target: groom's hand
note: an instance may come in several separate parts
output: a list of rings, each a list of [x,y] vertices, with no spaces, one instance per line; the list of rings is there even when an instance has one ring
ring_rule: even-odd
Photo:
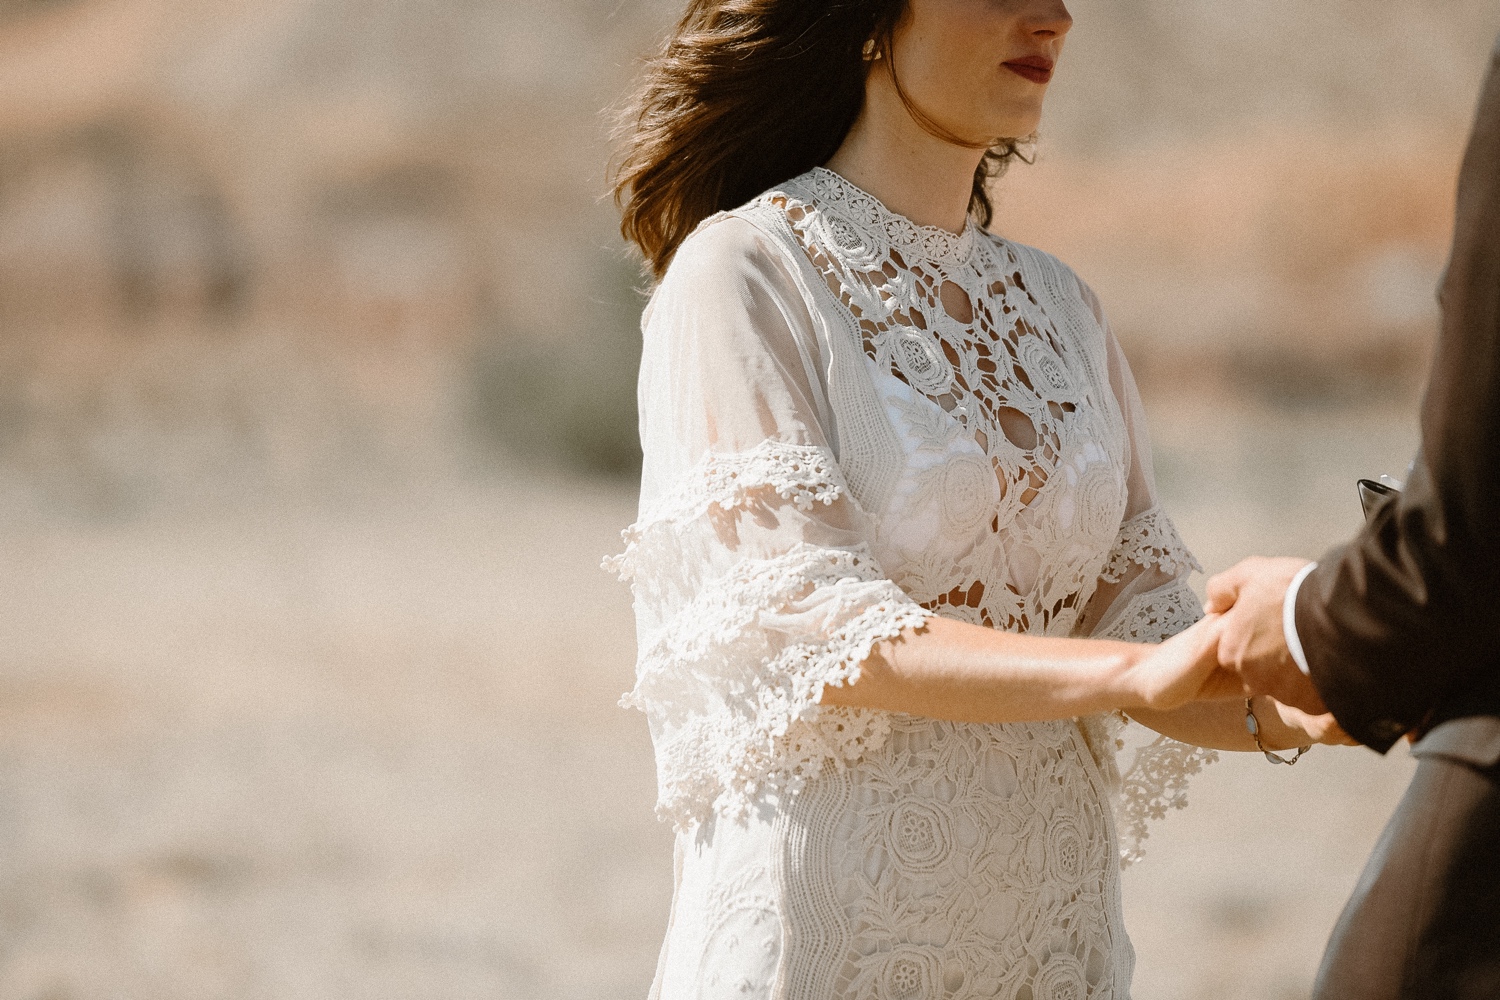
[[[1328,711],[1309,678],[1300,670],[1287,647],[1283,627],[1283,602],[1292,578],[1308,563],[1303,559],[1253,557],[1210,579],[1207,586],[1208,612],[1223,614],[1218,650],[1220,665],[1238,673],[1247,694],[1265,695],[1314,715],[1320,715]]]

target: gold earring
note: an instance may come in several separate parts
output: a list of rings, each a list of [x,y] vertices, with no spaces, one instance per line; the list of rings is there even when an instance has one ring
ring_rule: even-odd
[[[875,39],[871,38],[866,41],[862,49],[862,56],[865,61],[871,61],[880,59],[883,55],[876,47]]]

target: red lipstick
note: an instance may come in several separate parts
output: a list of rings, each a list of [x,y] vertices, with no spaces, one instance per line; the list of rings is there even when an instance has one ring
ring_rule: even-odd
[[[1045,84],[1050,81],[1055,63],[1050,59],[1044,56],[1028,56],[1021,58],[1007,61],[1002,64],[1005,68],[1030,81],[1039,84]]]

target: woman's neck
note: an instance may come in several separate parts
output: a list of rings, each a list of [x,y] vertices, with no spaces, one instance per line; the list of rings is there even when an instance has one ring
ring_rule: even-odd
[[[887,79],[877,70],[867,91],[865,104],[842,144],[825,166],[879,199],[887,208],[921,226],[935,226],[957,234],[964,228],[972,191],[973,177],[984,151],[960,146],[929,134],[914,120]]]

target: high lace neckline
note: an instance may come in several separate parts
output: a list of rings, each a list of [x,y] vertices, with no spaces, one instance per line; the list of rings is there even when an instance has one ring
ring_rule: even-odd
[[[956,234],[937,226],[919,226],[906,217],[891,210],[879,199],[831,169],[819,165],[795,180],[809,188],[824,212],[832,211],[860,230],[867,242],[885,243],[908,257],[915,256],[929,260],[958,265],[968,262],[977,241],[979,228],[972,214],[966,217],[963,230]]]

